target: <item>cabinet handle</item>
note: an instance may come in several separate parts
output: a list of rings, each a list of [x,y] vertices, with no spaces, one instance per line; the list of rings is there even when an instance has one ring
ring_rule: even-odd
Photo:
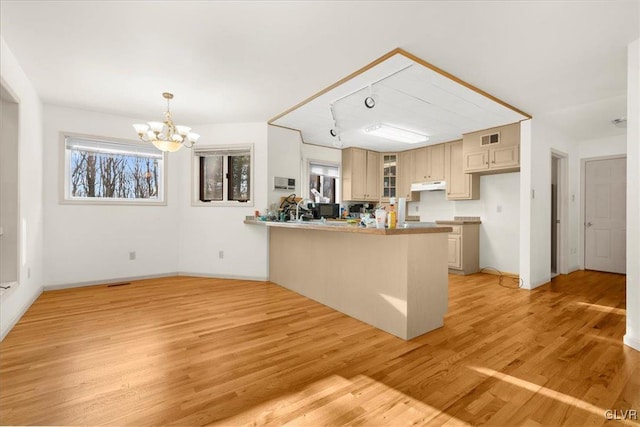
[[[495,164],[495,159],[494,161],[493,159],[491,163]]]

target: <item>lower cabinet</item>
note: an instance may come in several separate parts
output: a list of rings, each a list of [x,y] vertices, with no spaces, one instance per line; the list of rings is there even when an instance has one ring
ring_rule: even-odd
[[[461,269],[462,266],[461,261],[461,240],[462,236],[460,234],[450,233],[448,236],[448,267],[455,269]]]
[[[479,223],[459,224],[448,224],[447,221],[435,221],[440,225],[444,225],[452,227],[452,231],[448,236],[448,267],[450,273],[466,275],[475,273],[479,271]]]

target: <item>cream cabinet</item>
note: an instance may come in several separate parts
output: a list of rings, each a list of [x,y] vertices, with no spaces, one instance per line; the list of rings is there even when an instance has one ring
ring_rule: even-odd
[[[476,174],[469,174],[464,172],[463,140],[446,143],[444,147],[445,163],[445,176],[447,200],[472,200],[479,199],[480,195],[480,176]]]
[[[445,179],[445,144],[438,144],[417,149],[411,151],[414,158],[414,169],[412,182],[436,181]]]
[[[397,196],[406,198],[407,201],[414,201],[419,200],[418,193],[412,195],[411,187],[414,171],[414,150],[409,150],[398,153],[398,181]]]
[[[459,270],[462,268],[461,259],[461,235],[456,233],[450,233],[448,236],[448,267],[451,269],[455,269]]]
[[[350,148],[342,150],[342,188],[343,200],[352,201],[379,201],[380,197],[381,173],[380,153],[373,151],[356,148]]]
[[[486,174],[513,172],[520,170],[520,123],[513,124],[484,130],[463,135],[463,165],[465,173]]]
[[[398,197],[398,155],[395,153],[380,153],[382,161],[381,163],[382,167],[381,175],[382,179],[381,200],[384,202],[389,202],[391,197],[392,198]]]
[[[448,267],[450,273],[466,275],[475,273],[479,271],[479,221],[472,221],[468,222],[462,221],[435,221],[440,225],[444,225],[452,227],[452,231],[448,235]]]

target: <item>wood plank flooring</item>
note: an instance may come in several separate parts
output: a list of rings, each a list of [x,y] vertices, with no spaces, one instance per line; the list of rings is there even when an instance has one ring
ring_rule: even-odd
[[[625,328],[625,276],[578,271],[532,291],[516,289],[510,279],[499,280],[495,275],[450,276],[449,312],[443,328],[406,342],[271,283],[185,277],[145,280],[118,287],[99,286],[44,292],[0,345],[0,420],[1,424],[94,425],[329,425],[488,425],[503,426],[600,425],[606,423],[605,410],[640,410],[640,353],[621,344]],[[639,421],[619,420],[610,423],[636,425]]]

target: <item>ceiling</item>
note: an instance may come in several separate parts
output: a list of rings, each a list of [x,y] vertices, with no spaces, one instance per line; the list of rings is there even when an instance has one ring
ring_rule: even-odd
[[[546,116],[563,131],[577,138],[594,138],[624,133],[624,129],[615,128],[609,121],[626,113],[626,51],[628,43],[638,38],[639,9],[637,0],[601,1],[273,1],[117,1],[0,1],[0,32],[45,103],[67,106],[149,120],[160,118],[165,106],[161,93],[168,90],[176,95],[171,105],[176,122],[192,126],[208,123],[265,122],[399,46],[409,52],[537,118]]]
[[[401,151],[417,147],[461,139],[463,134],[516,122],[530,118],[530,116],[467,85],[442,71],[404,51],[396,49],[353,75],[282,115],[271,120],[272,124],[300,130],[304,142],[336,148],[357,147],[381,151]],[[388,136],[372,135],[368,130],[380,124],[387,125],[424,136],[424,141],[399,142]],[[368,106],[364,103],[367,98],[374,101]]]

